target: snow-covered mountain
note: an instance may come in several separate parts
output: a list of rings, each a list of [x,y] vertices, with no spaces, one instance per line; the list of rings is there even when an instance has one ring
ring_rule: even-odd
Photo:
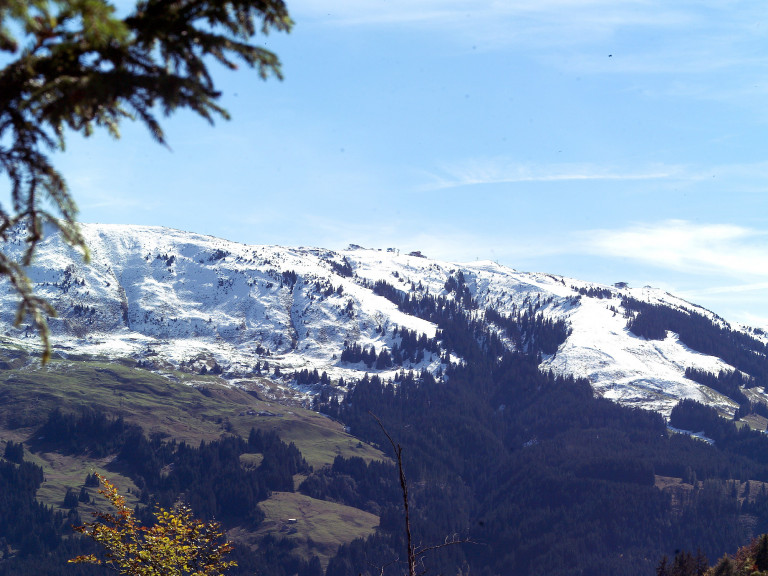
[[[540,368],[589,379],[597,393],[621,403],[668,412],[680,398],[691,398],[716,405],[724,413],[733,413],[738,405],[731,399],[684,376],[687,367],[712,372],[735,369],[720,358],[691,350],[672,331],[662,340],[647,340],[628,331],[624,297],[698,314],[725,328],[728,324],[707,310],[650,287],[604,286],[549,274],[520,272],[491,262],[454,263],[432,260],[418,253],[403,254],[395,249],[367,249],[355,245],[339,252],[326,249],[244,245],[216,238],[159,227],[84,225],[83,230],[92,257],[89,265],[54,232],[41,245],[29,273],[37,293],[51,301],[60,316],[50,320],[56,353],[136,357],[155,367],[166,365],[197,371],[221,368],[234,383],[267,366],[269,376],[289,386],[293,374],[303,370],[325,372],[331,381],[361,377],[366,373],[378,373],[385,379],[403,368],[441,373],[444,361],[462,361],[443,349],[378,369],[360,362],[341,361],[345,345],[390,350],[402,340],[402,328],[433,339],[437,333],[437,325],[402,311],[373,287],[381,281],[416,299],[428,295],[456,298],[448,288],[449,279],[461,276],[476,305],[471,315],[481,318],[488,307],[508,317],[526,310],[569,325],[570,333],[554,354],[542,354]],[[29,346],[39,346],[37,335],[30,326],[12,327],[17,300],[8,287],[0,293],[0,332],[9,340]],[[24,230],[20,230],[1,248],[9,254],[23,249]],[[517,345],[498,325],[490,324],[511,348]],[[752,339],[764,336],[750,332]]]

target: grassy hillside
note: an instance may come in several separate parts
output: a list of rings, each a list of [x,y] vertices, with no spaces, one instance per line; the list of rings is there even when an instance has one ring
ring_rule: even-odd
[[[268,380],[241,383],[241,387],[235,387],[215,376],[202,376],[173,371],[161,374],[138,368],[129,360],[114,362],[92,359],[57,359],[42,367],[34,356],[18,350],[0,349],[0,457],[7,441],[25,443],[25,458],[43,467],[46,479],[38,493],[38,499],[61,510],[67,488],[79,490],[89,472],[107,473],[124,494],[136,491],[136,486],[127,478],[105,469],[111,458],[98,459],[47,452],[30,452],[36,429],[45,422],[50,411],[58,407],[64,412],[76,412],[84,408],[95,408],[114,415],[122,415],[127,422],[138,424],[149,434],[157,434],[194,444],[217,439],[228,431],[247,437],[251,428],[276,431],[285,442],[294,442],[310,465],[317,469],[332,462],[336,455],[361,457],[367,461],[384,458],[381,452],[346,433],[340,423],[300,407],[295,401],[289,405],[265,398],[273,397]],[[340,544],[371,533],[378,522],[377,516],[348,507],[312,499],[297,494],[275,493],[262,507],[268,517],[258,534],[274,529],[279,535],[285,518],[298,516],[302,519],[290,537],[295,540],[301,555],[317,554],[325,562]],[[81,516],[85,518],[94,506],[80,504]],[[259,455],[247,455],[252,466],[259,466]],[[241,531],[236,535],[247,540],[253,537]]]
[[[227,431],[246,436],[251,428],[276,431],[284,441],[295,443],[310,465],[318,467],[331,462],[336,455],[359,456],[367,460],[384,458],[379,451],[344,432],[342,425],[323,416],[295,405],[287,406],[278,402],[265,400],[265,393],[248,392],[246,388],[256,390],[273,384],[266,380],[241,383],[244,388],[234,388],[217,376],[202,376],[172,371],[162,374],[136,368],[133,361],[110,362],[94,360],[53,360],[42,368],[35,358],[19,351],[1,350],[0,355],[0,428],[18,438],[43,423],[49,411],[57,407],[65,411],[77,411],[84,407],[97,408],[115,415],[122,415],[127,421],[140,425],[145,431],[192,442],[214,440]]]
[[[297,544],[297,548],[307,559],[312,554],[317,555],[325,566],[341,542],[348,542],[358,537],[364,537],[372,534],[380,519],[373,514],[345,505],[315,499],[299,493],[275,492],[269,499],[261,503],[260,507],[266,516],[256,535],[279,534],[292,540]]]

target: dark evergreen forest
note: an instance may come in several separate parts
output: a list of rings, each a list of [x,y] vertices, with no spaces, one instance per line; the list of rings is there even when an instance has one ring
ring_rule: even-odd
[[[435,339],[400,329],[396,348],[384,351],[349,342],[340,361],[382,367],[395,360],[416,362],[427,355],[441,355],[446,368],[439,374],[401,370],[392,382],[373,375],[345,384],[349,391],[343,398],[325,374],[297,373],[302,382],[319,387],[314,408],[345,423],[355,435],[388,451],[390,447],[373,413],[402,447],[412,509],[412,528],[417,546],[429,546],[453,537],[469,541],[437,550],[423,557],[423,567],[435,574],[522,575],[610,574],[615,575],[691,574],[768,529],[768,440],[765,435],[720,417],[713,409],[690,401],[681,402],[672,412],[671,426],[704,433],[714,444],[669,431],[661,415],[623,407],[594,396],[588,381],[539,371],[540,356],[555,351],[568,335],[568,325],[546,319],[539,310],[545,303],[531,302],[509,316],[478,308],[461,274],[446,282],[447,297],[403,292],[381,281],[373,288],[405,311],[438,324]],[[381,516],[377,534],[341,547],[328,566],[326,576],[401,575],[405,548],[402,499],[395,465],[338,457],[331,466],[311,471],[295,446],[283,443],[276,435],[253,430],[247,439],[231,435],[195,447],[169,438],[147,437],[141,429],[94,410],[72,415],[53,410],[29,448],[117,456],[111,466],[132,478],[140,489],[138,512],[145,519],[155,502],[167,507],[183,497],[201,519],[217,519],[226,526],[256,527],[262,517],[257,505],[275,491],[292,491],[294,474],[307,475],[297,490],[312,497],[347,504]],[[94,567],[64,567],[63,561],[88,547],[67,529],[80,518],[74,505],[67,519],[35,501],[43,470],[25,460],[24,447],[10,442],[0,466],[0,575],[51,574],[90,574]],[[660,338],[661,331],[676,330],[691,348],[726,355],[744,370],[765,363],[754,342],[693,314],[626,301],[630,329],[639,336]],[[237,546],[238,574],[317,576],[323,572],[317,559],[300,560],[289,541],[271,535],[261,541],[257,550]],[[752,380],[737,373],[712,374],[690,371],[688,376],[738,400],[742,411],[758,410],[745,397],[743,387],[761,385],[762,372]],[[251,452],[264,455],[258,467],[243,467],[240,456]],[[662,478],[683,479],[676,491],[659,489]],[[73,491],[68,497],[73,504],[84,494]],[[504,345],[503,338],[516,343],[515,352]]]
[[[682,567],[688,557],[675,551],[700,549],[702,553],[689,557],[714,559],[748,541],[753,534],[768,530],[768,497],[763,489],[746,500],[738,498],[737,481],[768,480],[768,440],[709,413],[707,423],[715,435],[722,422],[724,440],[713,445],[682,435],[669,433],[661,415],[621,407],[593,396],[588,382],[539,372],[538,357],[564,340],[568,328],[545,322],[532,307],[509,319],[485,312],[486,323],[466,313],[473,308],[462,277],[450,283],[456,298],[406,295],[380,282],[375,289],[405,310],[437,323],[442,346],[468,362],[451,365],[439,383],[427,373],[402,375],[396,383],[383,382],[375,376],[358,381],[341,403],[332,395],[320,395],[317,408],[347,423],[354,434],[387,448],[387,442],[370,412],[375,413],[405,448],[405,463],[415,509],[413,528],[421,545],[439,543],[454,532],[477,542],[440,550],[425,559],[425,566],[435,573],[516,574],[654,574],[663,556],[675,557]],[[367,565],[384,566],[404,553],[403,531],[396,498],[382,503],[382,522],[379,534],[343,547],[329,565],[328,576],[351,576]],[[674,497],[654,486],[656,476],[684,478],[696,485]],[[517,353],[504,349],[496,337],[500,326],[521,345]],[[312,474],[314,494],[332,482]],[[327,489],[326,497],[346,498],[338,489]],[[737,338],[723,344],[736,356]],[[719,337],[711,327],[700,339]],[[396,565],[385,568],[385,573],[399,573]]]
[[[49,415],[47,421],[34,435],[33,449],[57,450],[63,453],[113,454],[117,456],[109,467],[130,476],[141,491],[136,509],[137,517],[148,524],[155,520],[151,513],[158,505],[169,509],[180,498],[188,503],[200,519],[220,521],[225,527],[241,526],[254,529],[264,517],[257,504],[269,497],[272,491],[293,491],[293,475],[312,471],[294,444],[285,444],[275,433],[252,430],[247,439],[231,435],[195,447],[172,439],[148,438],[140,428],[94,410],[88,410],[78,414],[66,414],[54,409]],[[85,475],[80,495],[69,492],[63,498],[71,508],[68,517],[36,502],[35,494],[43,479],[42,468],[21,459],[17,462],[10,461],[6,454],[6,462],[0,461],[0,575],[55,574],[103,574],[103,569],[86,565],[67,565],[67,559],[91,550],[91,544],[72,533],[71,526],[82,523],[77,510],[78,502],[90,499],[87,486],[95,492],[93,475]],[[319,565],[316,558],[305,562],[295,554],[291,543],[276,537],[268,537],[255,551],[243,546],[237,547],[234,556],[240,566],[230,574],[254,574],[257,569],[266,574],[316,576]],[[241,464],[240,455],[248,453],[264,455],[258,467],[249,469]],[[5,452],[16,457],[19,445],[10,443]]]

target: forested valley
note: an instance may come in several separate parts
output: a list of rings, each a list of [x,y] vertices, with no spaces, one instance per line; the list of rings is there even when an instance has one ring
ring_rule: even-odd
[[[532,305],[510,317],[488,310],[481,320],[460,276],[448,285],[453,297],[407,295],[382,282],[374,288],[402,309],[438,324],[434,341],[403,330],[399,347],[388,354],[411,357],[448,351],[445,373],[401,371],[392,382],[371,374],[357,381],[331,384],[325,377],[304,376],[316,389],[314,409],[344,423],[354,435],[393,456],[377,418],[402,447],[411,504],[411,523],[416,545],[423,548],[453,540],[459,541],[420,557],[426,570],[446,574],[587,574],[650,575],[678,565],[676,576],[692,574],[768,530],[768,438],[693,401],[680,402],[669,423],[677,428],[702,432],[712,443],[670,431],[660,414],[621,406],[594,396],[588,381],[539,371],[539,359],[567,338],[568,325],[545,320]],[[379,516],[376,533],[341,546],[324,568],[316,556],[302,556],[284,534],[267,534],[251,545],[236,545],[234,574],[354,576],[360,574],[402,574],[405,545],[402,498],[394,463],[339,455],[329,466],[311,468],[295,445],[283,442],[277,434],[254,429],[244,437],[229,431],[216,440],[194,444],[147,432],[118,415],[86,409],[73,414],[53,409],[24,445],[8,441],[0,468],[0,574],[97,574],[95,567],[64,565],[66,560],[91,546],[72,535],[70,525],[81,522],[77,504],[94,498],[93,477],[84,469],[81,487],[62,495],[70,506],[67,515],[35,500],[43,475],[42,468],[25,460],[27,453],[41,450],[114,456],[108,469],[131,478],[138,490],[135,496],[138,517],[150,520],[154,505],[169,506],[181,498],[202,518],[219,520],[226,529],[255,530],[264,519],[259,504],[276,492],[298,492],[316,499],[344,504]],[[344,360],[377,364],[383,353],[349,342]],[[745,382],[734,382],[730,375],[691,374],[735,395]],[[503,344],[503,337],[516,342],[516,353]]]

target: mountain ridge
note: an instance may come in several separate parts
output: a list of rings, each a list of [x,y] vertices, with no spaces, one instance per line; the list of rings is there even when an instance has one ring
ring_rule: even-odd
[[[714,406],[723,414],[733,415],[739,407],[736,401],[685,376],[686,368],[713,373],[736,369],[721,358],[695,351],[669,330],[660,341],[636,336],[626,326],[634,313],[624,304],[633,300],[701,316],[717,326],[742,332],[759,342],[767,341],[761,332],[732,326],[714,313],[655,288],[631,288],[621,282],[611,287],[550,274],[521,272],[490,261],[455,263],[429,259],[420,253],[401,254],[397,249],[367,249],[353,245],[342,251],[313,248],[246,245],[213,237],[160,227],[83,224],[83,233],[91,252],[90,265],[55,233],[46,236],[28,273],[38,294],[49,300],[60,314],[50,321],[55,353],[134,357],[155,368],[167,365],[194,371],[219,369],[234,383],[258,370],[309,398],[317,391],[312,382],[300,384],[295,374],[325,373],[328,382],[362,378],[367,372],[391,379],[401,370],[427,371],[439,377],[448,362],[462,361],[443,347],[422,356],[415,355],[389,366],[344,359],[344,348],[356,346],[379,355],[403,344],[403,330],[439,342],[437,325],[405,312],[374,288],[378,285],[415,299],[433,295],[474,304],[470,315],[488,323],[510,349],[525,348],[523,340],[516,342],[502,327],[502,318],[525,314],[567,324],[570,333],[554,352],[541,354],[540,369],[588,379],[596,393],[620,403],[659,411],[667,416],[680,398],[695,399]],[[1,292],[0,328],[8,341],[27,345],[38,342],[30,326],[13,329],[13,292]],[[23,248],[24,228],[16,229],[1,249],[12,255]],[[764,393],[752,388],[750,399],[764,402]],[[486,321],[487,309],[496,311],[497,323]],[[467,297],[454,291],[459,276]]]

